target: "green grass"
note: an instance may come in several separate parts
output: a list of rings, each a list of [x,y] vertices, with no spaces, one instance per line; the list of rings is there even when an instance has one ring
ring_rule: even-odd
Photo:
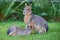
[[[8,36],[6,33],[7,30],[10,25],[15,25],[22,26],[23,29],[25,26],[26,25],[22,22],[0,22],[0,40],[60,40],[60,23],[56,22],[52,23],[48,23],[49,27],[49,31],[45,34],[32,34],[28,36]]]

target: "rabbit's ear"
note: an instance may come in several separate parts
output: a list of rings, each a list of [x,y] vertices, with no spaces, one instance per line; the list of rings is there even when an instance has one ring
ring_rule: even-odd
[[[27,3],[25,3],[25,6],[27,6]]]

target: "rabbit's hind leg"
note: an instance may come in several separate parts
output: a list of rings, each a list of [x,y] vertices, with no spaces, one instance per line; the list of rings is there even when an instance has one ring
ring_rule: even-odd
[[[41,34],[45,34],[46,32],[46,30],[43,26],[42,29],[41,27],[39,31],[38,29],[38,33]]]
[[[44,27],[36,26],[35,25],[35,29],[39,34],[43,34],[46,33],[46,29]]]

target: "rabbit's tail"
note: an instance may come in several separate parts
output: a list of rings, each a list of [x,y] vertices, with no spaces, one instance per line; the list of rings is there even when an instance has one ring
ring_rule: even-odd
[[[48,30],[48,25],[46,24],[44,25],[46,29],[46,33]]]

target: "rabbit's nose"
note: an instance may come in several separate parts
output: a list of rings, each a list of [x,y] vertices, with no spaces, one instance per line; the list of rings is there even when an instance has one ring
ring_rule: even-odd
[[[25,12],[24,11],[24,13],[25,13]]]
[[[25,13],[25,11],[22,12]]]

